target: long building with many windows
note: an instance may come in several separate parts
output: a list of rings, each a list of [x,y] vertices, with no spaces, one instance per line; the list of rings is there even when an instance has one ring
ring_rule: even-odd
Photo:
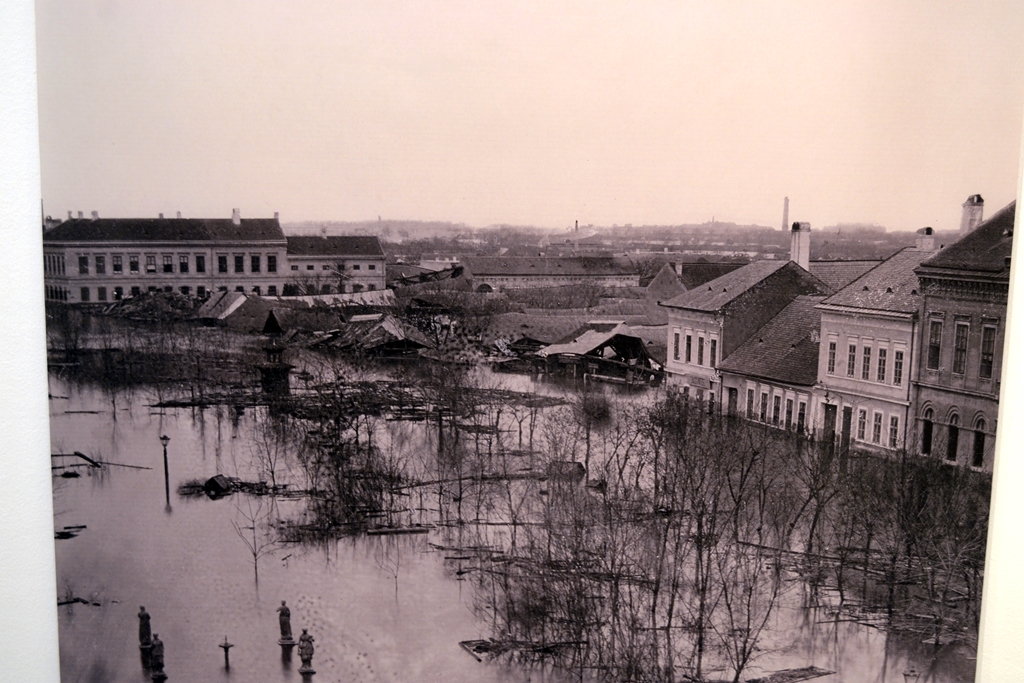
[[[43,233],[46,300],[77,304],[103,303],[152,291],[174,292],[203,299],[215,291],[237,291],[249,294],[276,296],[288,293],[310,294],[309,287],[297,287],[309,281],[308,271],[316,272],[317,294],[325,293],[321,275],[330,267],[331,293],[384,289],[384,254],[376,237],[285,238],[277,214],[271,219],[242,219],[237,209],[230,219],[157,218],[153,219],[99,218],[94,212],[91,218],[71,218]]]

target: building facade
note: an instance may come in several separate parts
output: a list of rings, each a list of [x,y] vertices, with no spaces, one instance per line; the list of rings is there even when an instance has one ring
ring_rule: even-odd
[[[691,398],[720,405],[722,400],[722,380],[719,364],[800,295],[828,295],[834,292],[797,263],[765,260],[749,264],[660,304],[668,309],[668,355],[666,365],[666,380],[668,385],[677,388]]]
[[[94,212],[92,218],[69,219],[43,234],[45,287],[47,300],[77,304],[102,303],[150,291],[171,291],[202,298],[212,292],[232,290],[268,294],[279,294],[285,278],[286,242],[278,219],[242,219],[236,209],[231,219],[102,219]]]
[[[385,288],[384,254],[376,237],[285,238],[277,215],[271,219],[242,219],[237,208],[230,219],[188,219],[178,218],[134,219],[85,217],[69,218],[43,234],[45,291],[47,300],[72,304],[101,304],[152,291],[174,292],[203,299],[216,291],[235,291],[268,296],[282,295],[311,272],[319,275],[331,268],[331,293],[367,291]],[[326,293],[318,279],[316,294]],[[294,293],[308,294],[308,289]]]
[[[348,293],[382,290],[386,288],[386,259],[378,238],[373,236],[292,236],[287,238],[288,277],[285,287],[285,295],[302,295]]]
[[[911,422],[911,390],[918,350],[919,311],[922,299],[914,270],[923,260],[934,255],[934,240],[929,227],[926,234],[919,235],[918,246],[901,250],[820,304],[820,351],[817,368],[818,387],[814,403],[814,422],[824,440],[836,440],[842,453],[852,448],[873,451],[894,451],[914,444],[908,442],[908,427]]]
[[[922,262],[916,270],[923,298],[915,388],[916,436],[921,454],[985,470],[992,470],[1006,321],[1012,241],[1016,206],[1014,201],[931,258]],[[978,203],[969,201],[970,207],[974,212]]]

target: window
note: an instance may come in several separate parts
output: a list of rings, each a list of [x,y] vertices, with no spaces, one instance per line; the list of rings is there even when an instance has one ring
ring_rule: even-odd
[[[173,291],[173,286],[167,285],[168,286],[164,286],[163,291],[166,293],[172,293]]]
[[[344,265],[343,263],[339,263],[337,264],[336,265],[336,270],[340,272],[344,270]]]
[[[881,413],[875,411],[873,420],[872,443],[880,444],[881,440],[882,423],[883,417]]]
[[[89,274],[89,256],[79,256],[79,274],[86,275],[84,274]]]
[[[927,363],[927,368],[933,370],[938,370],[939,368],[941,346],[942,328],[942,320],[931,320],[929,327],[929,339]]]
[[[114,287],[114,300],[121,300],[123,297],[123,287],[117,286],[119,287]]]
[[[717,339],[711,339],[709,352],[710,356],[710,368],[716,368]]]
[[[367,288],[369,292],[370,291],[376,291],[376,285],[374,284],[369,284]]]
[[[201,299],[206,299],[206,290],[205,286],[197,286],[196,296]]]
[[[352,266],[352,270],[360,270],[360,265],[358,264],[356,264]]]
[[[713,390],[708,392],[708,414],[713,416],[715,408],[715,394]]]
[[[781,397],[776,394],[773,399],[772,421],[773,425],[778,426],[780,421],[781,403]]]
[[[218,289],[219,292],[227,292],[228,290],[229,289],[225,286],[219,286]]]
[[[864,441],[866,437],[867,413],[866,409],[860,409],[858,412],[857,437],[858,441]]]
[[[760,407],[760,413],[759,417],[762,422],[767,422],[767,417],[768,395],[766,391],[761,394]]]
[[[181,294],[185,295],[186,296],[190,296],[191,290],[189,286],[181,286],[180,289]]]
[[[173,259],[172,255],[163,255],[162,259],[163,263],[163,273],[174,273]]]
[[[680,332],[674,332],[673,337],[673,360],[680,360]]]
[[[277,294],[277,289],[276,285],[269,285],[268,288],[268,296],[276,296]]]
[[[690,388],[687,384],[683,389],[683,394],[684,400],[688,401],[689,397],[689,390]]]
[[[267,257],[267,273],[277,273],[277,257],[273,254],[269,254]]]
[[[703,403],[704,399],[704,391],[701,387],[696,390],[696,399],[698,403]]]
[[[857,347],[854,343],[849,345],[848,355],[847,376],[849,377],[853,377],[855,373]]]
[[[139,259],[139,255],[129,255],[129,273],[139,273],[140,268]]]
[[[802,433],[805,431],[806,417],[806,402],[801,401],[799,404],[797,424],[797,430]]]
[[[880,348],[878,352],[877,379],[878,383],[885,383],[886,375],[887,349]]]
[[[218,265],[218,273],[228,273],[228,257],[225,255],[217,255]]]
[[[186,254],[180,254],[179,257],[179,273],[189,273],[189,256]]]
[[[747,415],[748,419],[754,419],[755,414],[754,410],[755,391],[751,388],[748,388],[747,393]]]
[[[871,353],[871,348],[868,346],[864,346],[863,351],[862,372],[861,376],[863,380],[870,380]]]
[[[979,374],[980,378],[991,378],[993,370],[994,347],[996,328],[991,326],[983,327],[981,355]]]
[[[324,284],[321,288],[320,293],[323,294],[330,294],[331,292],[331,285],[329,284]]]
[[[156,255],[146,255],[146,272],[151,274],[156,272]]]
[[[307,271],[311,271],[315,268],[313,264],[309,264],[305,267]]]
[[[372,264],[368,265],[368,270],[375,270],[376,268],[375,264]]]
[[[688,334],[686,335],[685,356],[685,362],[690,364],[692,356],[691,352],[692,348],[692,336]]]
[[[793,399],[787,399],[786,402],[785,423],[785,427],[788,431],[792,428],[793,414]]]
[[[261,290],[260,286],[253,286],[252,291],[252,293],[258,296],[261,295]]]
[[[363,285],[359,284],[354,284],[352,288],[353,293],[361,292],[363,288]]]
[[[299,266],[297,265],[291,265],[290,268],[293,271],[297,271],[299,270]]]
[[[828,356],[827,373],[831,375],[835,373],[835,369],[837,346],[837,341],[830,341],[828,348]]]
[[[95,274],[106,274],[106,265],[105,256],[101,255],[97,255],[94,257],[95,265]]]
[[[923,416],[921,442],[921,453],[925,455],[931,454],[932,448],[933,422],[933,412],[930,408],[925,411]]]
[[[704,364],[704,337],[698,337],[697,348],[697,364],[701,366]]]
[[[244,286],[239,285],[241,286],[236,286],[235,291],[237,292],[244,293]]]
[[[140,296],[141,292],[141,288],[138,286],[132,286],[130,292],[131,290],[131,296],[135,297]]]
[[[234,257],[234,273],[244,273],[244,255],[240,255],[236,254]]]
[[[112,255],[112,273],[119,274],[123,273],[123,257],[120,255]]]
[[[889,448],[897,448],[898,444],[899,426],[899,420],[898,416],[890,416],[889,431]]]
[[[976,430],[974,434],[972,460],[972,467],[982,467],[984,463],[985,439],[985,431],[986,424],[983,419],[978,419],[976,426]]]
[[[959,433],[959,417],[955,414],[950,417],[948,428],[947,449],[946,459],[950,461],[957,461]]]
[[[83,302],[90,302],[90,289],[87,287],[82,287],[80,290],[80,300]]]
[[[251,267],[250,269],[252,273],[257,273],[261,272],[261,255],[251,255],[250,263]]]
[[[107,287],[97,287],[97,301],[107,301]]]
[[[960,374],[964,374],[966,369],[967,346],[969,333],[969,325],[964,323],[957,323],[955,329],[953,373]]]
[[[894,352],[893,383],[896,386],[901,386],[902,382],[904,352],[901,349]]]

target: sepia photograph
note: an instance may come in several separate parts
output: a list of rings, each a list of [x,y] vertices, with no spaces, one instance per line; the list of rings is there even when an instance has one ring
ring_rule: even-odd
[[[1024,8],[1011,3],[611,2],[144,2],[34,2],[41,190],[37,232],[41,259],[56,608],[60,681],[406,681],[596,683],[971,683],[979,666],[994,476],[1008,451],[999,439],[1024,107]]]

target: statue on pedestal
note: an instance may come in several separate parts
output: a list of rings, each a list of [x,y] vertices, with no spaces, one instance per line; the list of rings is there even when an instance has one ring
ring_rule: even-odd
[[[302,633],[299,638],[298,645],[298,652],[302,664],[298,671],[301,674],[314,674],[315,670],[312,667],[311,662],[314,652],[313,642],[314,638],[308,634],[307,630],[303,629]]]
[[[282,600],[281,605],[277,610],[279,614],[279,623],[281,636],[279,642],[282,645],[295,645],[292,633],[290,622],[290,609],[286,606],[286,601]]]
[[[140,606],[140,611],[138,615],[139,621],[139,634],[140,648],[147,649],[151,646],[151,616],[146,610],[144,606]]]
[[[152,671],[151,678],[158,681],[166,679],[167,676],[163,669],[164,665],[164,649],[162,641],[158,638],[158,634],[153,633],[150,657]]]

